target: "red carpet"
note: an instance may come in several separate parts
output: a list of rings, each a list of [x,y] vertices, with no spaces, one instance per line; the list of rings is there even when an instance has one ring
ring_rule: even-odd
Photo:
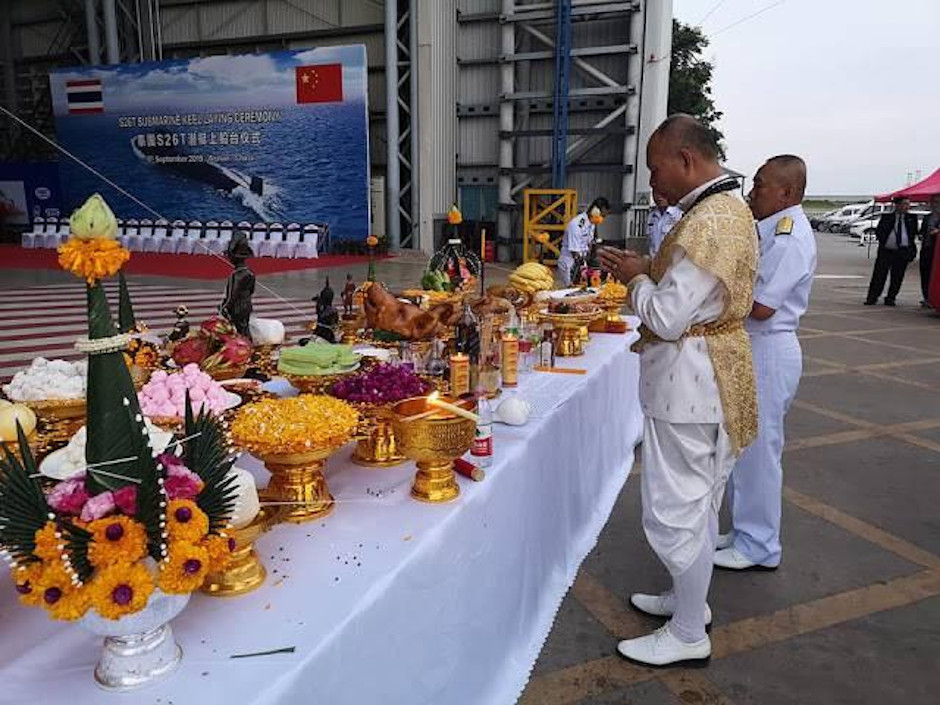
[[[154,275],[213,280],[226,279],[232,268],[226,260],[209,255],[168,254],[133,252],[129,261],[123,268],[126,274]],[[253,258],[248,261],[250,268],[258,275],[310,269],[317,269],[368,263],[368,256],[344,255],[324,255],[316,259],[297,259]],[[0,245],[0,269],[27,269],[58,270],[57,251],[50,249],[25,249],[18,245]]]

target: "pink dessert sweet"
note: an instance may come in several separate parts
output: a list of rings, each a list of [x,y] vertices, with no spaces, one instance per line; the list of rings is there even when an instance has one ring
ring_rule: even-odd
[[[227,408],[230,395],[224,388],[193,363],[187,365],[179,372],[170,374],[161,370],[155,371],[148,382],[139,392],[139,401],[144,415],[162,417],[183,417],[185,412],[185,396],[188,389],[194,413],[204,407],[212,413],[220,413]]]

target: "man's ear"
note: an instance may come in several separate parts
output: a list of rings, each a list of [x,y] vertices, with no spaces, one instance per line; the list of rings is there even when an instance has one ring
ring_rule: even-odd
[[[687,172],[692,170],[694,166],[695,162],[694,156],[690,150],[682,147],[679,151],[679,155],[682,160],[684,169]]]

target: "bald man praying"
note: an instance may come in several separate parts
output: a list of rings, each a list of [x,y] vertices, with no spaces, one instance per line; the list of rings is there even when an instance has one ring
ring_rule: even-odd
[[[673,589],[661,595],[633,594],[630,604],[648,614],[672,619],[651,635],[619,642],[619,654],[644,665],[659,666],[710,658],[712,646],[704,628],[712,620],[707,602],[718,532],[718,509],[735,458],[757,433],[757,405],[750,344],[743,322],[752,312],[758,250],[751,213],[735,192],[739,184],[725,175],[718,161],[719,150],[712,132],[690,116],[678,115],[668,118],[652,135],[647,147],[651,188],[684,213],[652,259],[606,247],[601,253],[602,266],[629,287],[629,303],[642,322],[641,337],[635,348],[640,354],[640,400],[645,415],[642,454],[643,525],[649,543],[672,576]]]
[[[782,154],[768,160],[755,175],[748,202],[757,224],[760,247],[760,266],[751,315],[745,325],[750,337],[757,383],[759,426],[756,441],[745,450],[733,469],[728,493],[733,525],[732,531],[719,537],[715,566],[729,570],[774,569],[780,564],[782,551],[780,537],[784,419],[797,391],[802,371],[802,355],[797,333],[800,320],[807,309],[816,266],[816,243],[812,228],[801,207],[806,185],[806,165],[800,157]]]

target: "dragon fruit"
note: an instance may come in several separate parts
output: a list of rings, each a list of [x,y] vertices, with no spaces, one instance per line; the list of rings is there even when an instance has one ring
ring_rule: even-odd
[[[226,336],[234,335],[236,333],[235,329],[229,321],[223,318],[217,316],[208,319],[202,322],[200,327],[203,334],[212,338],[220,339]]]
[[[190,336],[175,344],[172,354],[173,359],[179,367],[183,367],[188,364],[193,363],[200,364],[210,355],[210,344],[207,338],[200,336]]]
[[[247,338],[237,334],[222,336],[221,341],[222,345],[219,350],[203,360],[201,367],[208,369],[219,367],[230,368],[238,367],[247,364],[251,358],[253,351],[252,342]]]

